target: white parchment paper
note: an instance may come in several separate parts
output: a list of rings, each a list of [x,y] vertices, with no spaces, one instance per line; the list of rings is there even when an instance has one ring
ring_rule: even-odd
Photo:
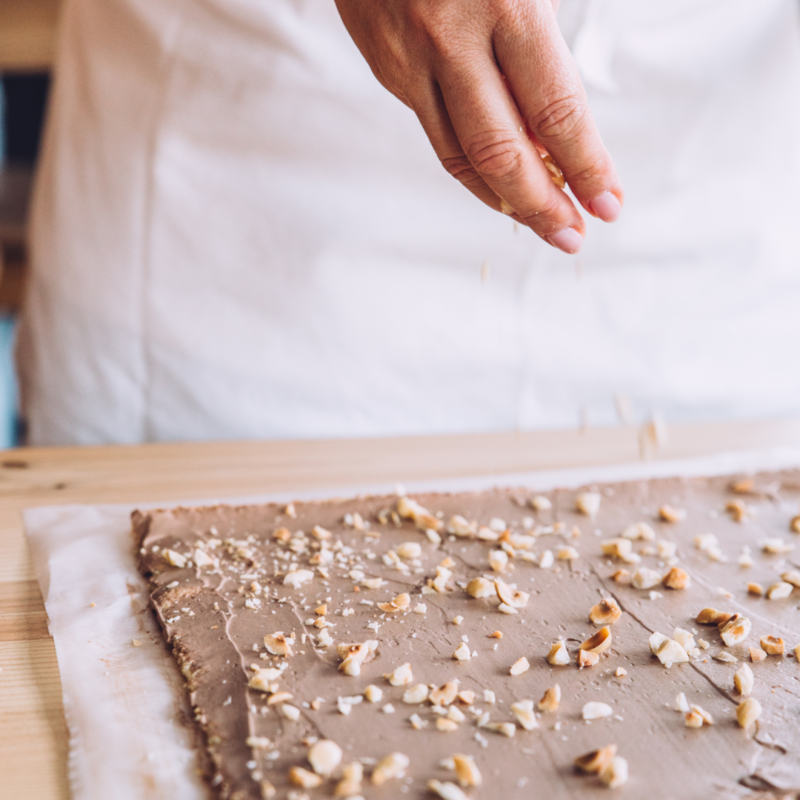
[[[58,658],[66,717],[70,735],[69,778],[74,800],[199,800],[208,796],[197,774],[191,726],[184,724],[188,709],[180,676],[149,613],[145,586],[135,569],[129,517],[134,508],[214,504],[222,497],[157,504],[43,507],[24,511],[24,520]],[[406,485],[408,492],[478,490],[499,486],[523,486],[535,490],[650,477],[712,475],[800,466],[800,449],[773,449],[764,451],[725,454],[682,461],[670,461],[437,481]],[[370,493],[393,493],[396,487],[383,485],[223,499],[229,503],[320,499]],[[141,647],[131,646],[134,639],[141,642]]]

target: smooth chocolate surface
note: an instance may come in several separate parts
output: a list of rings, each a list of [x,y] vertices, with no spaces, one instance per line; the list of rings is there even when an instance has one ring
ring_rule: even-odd
[[[521,489],[413,497],[437,519],[394,519],[397,496],[293,504],[293,516],[277,505],[182,509],[133,514],[140,570],[150,580],[152,605],[182,670],[212,767],[207,781],[218,798],[332,798],[346,763],[361,762],[364,773],[359,795],[365,798],[434,797],[429,780],[459,784],[450,759],[456,753],[473,757],[482,785],[462,788],[467,797],[512,800],[620,795],[657,800],[791,796],[800,792],[800,666],[793,650],[800,642],[800,587],[781,600],[748,593],[748,581],[769,588],[800,563],[800,535],[791,531],[791,521],[800,511],[800,470],[758,475],[734,493],[730,478],[652,480],[547,492],[552,508],[537,510],[530,505],[536,493]],[[613,640],[594,666],[578,669],[578,646],[601,627],[589,621],[589,611],[603,598],[615,598],[623,614],[609,626]],[[611,743],[628,763],[629,780],[616,790],[574,768],[575,757]],[[302,788],[288,779],[291,767],[302,767],[314,781],[308,745],[319,739],[333,740],[343,751],[342,764],[316,788]],[[652,653],[648,640],[655,631],[671,638],[678,627],[709,643],[667,669]],[[725,647],[717,628],[699,625],[694,618],[707,606],[748,617],[752,627],[744,642]],[[761,718],[745,730],[737,726],[734,673],[745,663],[754,673],[753,695],[763,706]],[[501,610],[498,595],[473,599],[465,589],[469,581],[482,576],[530,596],[524,607]],[[603,553],[601,545],[639,521],[651,526],[656,540],[632,540],[633,564]],[[408,705],[403,693],[418,684],[439,687],[455,679],[465,696],[435,711],[430,699]],[[659,585],[639,590],[628,582],[641,567],[666,574],[674,564],[686,571],[690,584],[681,590]],[[378,642],[353,676],[344,674],[337,645],[371,642]],[[371,781],[374,764],[393,752],[408,756],[408,769],[378,786]],[[675,704],[679,692],[712,716],[714,724],[690,729]],[[750,649],[769,635],[785,640],[785,654],[751,662]],[[510,706],[533,700],[538,728],[526,731]],[[280,632],[290,640],[291,656],[269,654],[264,638]],[[576,509],[576,498],[584,492],[600,494],[600,507],[592,517]],[[564,638],[570,664],[554,667],[545,659],[558,638]],[[247,688],[256,668],[284,670],[261,689]],[[562,697],[556,711],[538,711],[537,702],[557,683]],[[583,707],[592,701],[609,705],[613,713],[603,719],[583,720]],[[409,663],[414,677],[406,686],[392,686],[385,676]],[[658,514],[664,503],[686,513],[683,520],[667,523]],[[456,514],[471,524],[457,535],[447,533]],[[363,697],[369,684],[383,690],[379,703]],[[510,668],[524,656],[530,668],[514,677]],[[462,662],[452,657],[463,642],[470,657]],[[492,726],[513,723],[513,739]],[[751,567],[738,563],[749,547]],[[721,652],[738,661],[719,661]]]

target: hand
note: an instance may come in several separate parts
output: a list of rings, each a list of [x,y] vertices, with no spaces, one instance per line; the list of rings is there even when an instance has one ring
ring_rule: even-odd
[[[561,170],[575,197],[590,214],[611,223],[621,212],[623,193],[614,166],[593,121],[575,64],[560,33],[551,0],[335,0],[345,25],[381,84],[415,112],[445,169],[492,209],[505,211],[557,248],[575,254],[582,245],[586,225],[568,195],[555,185],[541,156],[548,153]]]

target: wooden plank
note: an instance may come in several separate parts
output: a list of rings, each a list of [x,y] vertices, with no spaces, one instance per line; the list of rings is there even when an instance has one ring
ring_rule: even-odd
[[[68,798],[66,764],[67,740],[56,661],[23,532],[21,510],[27,507],[56,504],[164,501],[180,499],[220,498],[295,489],[332,488],[369,483],[419,480],[634,461],[639,458],[638,432],[635,428],[621,427],[584,431],[549,431],[349,441],[253,442],[193,444],[162,444],[131,447],[56,448],[7,451],[0,459],[0,632],[0,772],[3,776],[3,797]],[[753,447],[800,444],[800,419],[671,426],[669,443],[657,457],[676,458]]]
[[[41,71],[50,69],[53,65],[56,45],[56,32],[59,9],[61,4],[60,0],[0,0],[0,71]]]

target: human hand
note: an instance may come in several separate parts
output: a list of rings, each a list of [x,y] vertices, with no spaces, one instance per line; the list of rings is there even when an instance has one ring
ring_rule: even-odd
[[[527,226],[552,245],[568,253],[577,253],[583,242],[585,222],[567,194],[555,185],[541,155],[549,154],[561,170],[575,197],[590,214],[611,223],[621,212],[623,192],[612,161],[593,121],[576,67],[558,27],[551,0],[335,0],[344,24],[381,84],[416,113],[442,165],[480,200]]]

